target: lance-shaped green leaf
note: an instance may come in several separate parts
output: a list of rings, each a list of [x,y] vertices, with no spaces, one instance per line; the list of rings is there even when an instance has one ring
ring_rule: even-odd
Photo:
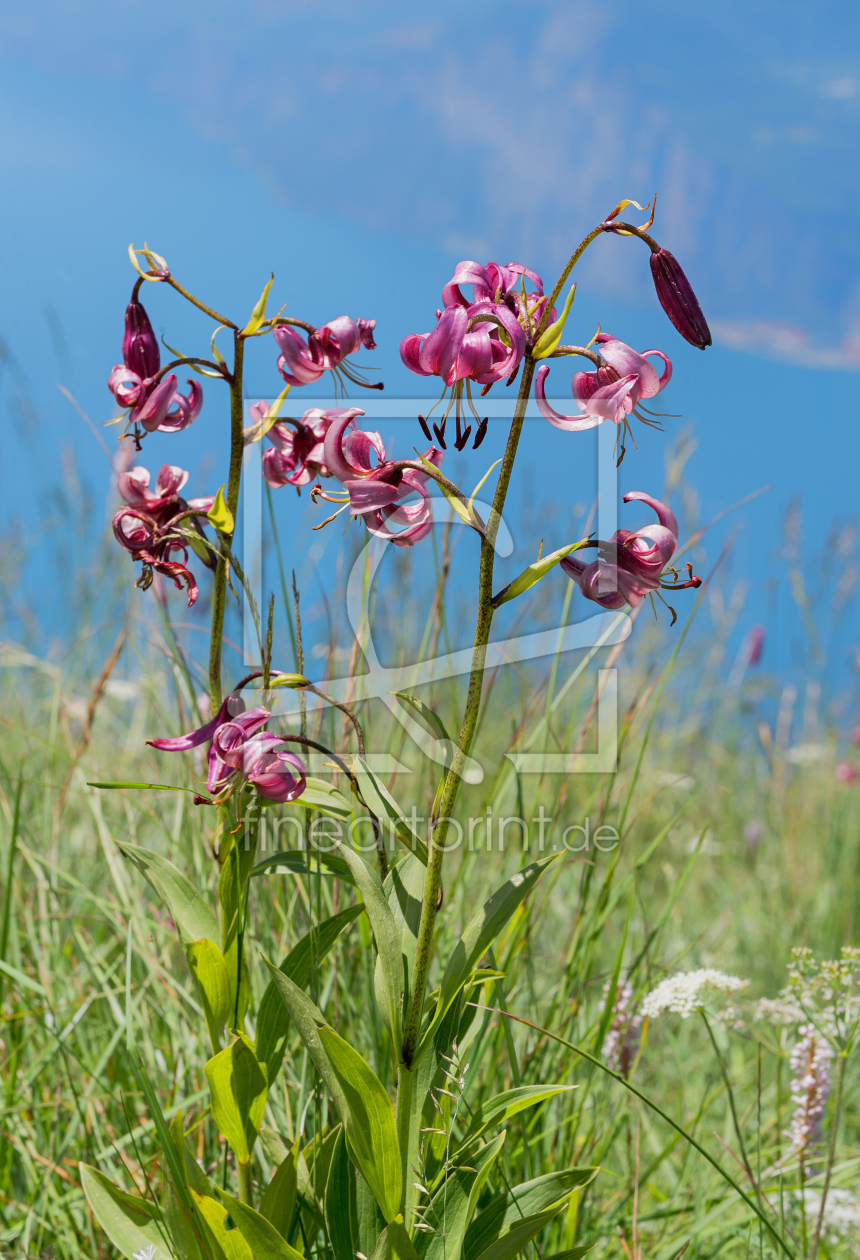
[[[210,1087],[212,1116],[221,1135],[228,1141],[240,1164],[247,1165],[263,1118],[267,1094],[267,1079],[265,1066],[258,1062],[253,1043],[243,1034],[238,1034],[233,1042],[203,1066]]]
[[[82,1163],[79,1166],[84,1194],[96,1218],[113,1244],[127,1260],[134,1260],[136,1250],[146,1250],[151,1244],[160,1250],[164,1246],[163,1228],[157,1221],[154,1208],[149,1202],[121,1191],[99,1170]]]
[[[304,936],[289,953],[281,965],[279,970],[301,988],[305,988],[309,980],[312,967],[326,956],[340,936],[364,910],[364,906],[360,904],[348,908],[327,919]],[[267,1066],[268,1083],[271,1088],[282,1063],[289,1026],[289,1016],[281,996],[271,980],[265,991],[258,1010],[256,1033],[258,1059]]]
[[[226,369],[227,365],[225,358],[216,345],[216,334],[227,327],[227,325],[218,325],[211,334],[210,345],[212,356],[216,363],[221,367]]]
[[[552,1208],[544,1212],[517,1219],[508,1232],[493,1242],[474,1259],[476,1260],[511,1260],[522,1252],[533,1238],[561,1211],[566,1204],[562,1203],[558,1207]]]
[[[251,874],[256,877],[283,869],[293,874],[302,875],[331,875],[339,878],[354,887],[354,880],[350,871],[345,862],[335,854],[322,853],[318,850],[312,854],[306,851],[296,850],[287,850],[272,854],[258,862],[253,868]]]
[[[293,1148],[288,1152],[279,1165],[260,1202],[260,1212],[284,1238],[288,1239],[296,1205],[298,1180],[297,1173],[298,1139]],[[261,1134],[262,1141],[265,1130],[265,1125]]]
[[[270,279],[266,284],[262,293],[254,307],[248,323],[241,331],[240,335],[244,337],[254,336],[264,321],[268,297],[274,280],[274,274],[272,273]]]
[[[319,1028],[319,1037],[348,1105],[347,1115],[343,1117],[344,1130],[352,1157],[373,1191],[389,1225],[394,1222],[399,1212],[402,1189],[401,1159],[392,1104],[382,1084],[361,1055],[329,1027]]]
[[[355,757],[354,771],[361,790],[362,797],[369,810],[382,822],[387,821],[407,848],[411,850],[426,867],[428,860],[428,854],[426,846],[412,830],[406,821],[401,809],[381,780],[360,757]]]
[[[203,938],[215,941],[219,938],[218,924],[209,906],[191,882],[178,869],[171,861],[156,853],[124,842],[116,842],[121,851],[134,862],[145,878],[164,902],[177,927],[180,939],[185,946]]]
[[[324,1198],[326,1224],[333,1260],[352,1260],[358,1243],[352,1237],[350,1204],[353,1176],[342,1128],[338,1134],[329,1169]]]
[[[212,507],[207,515],[207,519],[218,532],[226,536],[232,536],[235,526],[234,518],[226,503],[224,496],[224,486],[223,483],[216,493]]]
[[[532,863],[515,874],[490,898],[466,928],[449,959],[442,977],[436,1008],[428,1027],[422,1036],[416,1057],[421,1057],[432,1043],[436,1030],[463,986],[470,977],[477,963],[502,930],[548,866],[562,854],[554,854]]]
[[[206,1238],[206,1242],[213,1260],[255,1260],[254,1253],[242,1234],[235,1226],[228,1228],[228,1214],[226,1206],[213,1197],[201,1195],[192,1190],[191,1192]]]
[[[245,446],[261,440],[278,420],[281,409],[292,387],[288,384],[281,392],[276,399],[267,409],[261,418],[252,425],[243,430],[243,441]],[[272,685],[291,685],[284,682],[276,682],[272,679]]]
[[[517,1087],[499,1094],[487,1100],[472,1114],[470,1126],[459,1149],[473,1141],[491,1125],[504,1123],[520,1112],[556,1096],[561,1093],[569,1092],[579,1087],[572,1085],[555,1085],[549,1086],[535,1085]]]
[[[169,1152],[164,1151],[162,1208],[169,1235],[180,1260],[215,1260],[204,1252],[205,1236],[201,1220],[197,1219],[193,1201],[188,1192],[190,1187],[199,1194],[212,1196],[213,1191],[208,1179],[198,1164],[184,1132],[182,1110],[177,1110],[169,1127],[169,1134],[177,1159],[172,1161],[168,1158]],[[184,1175],[181,1198],[174,1182],[174,1169],[178,1169],[179,1176]]]
[[[255,1260],[302,1260],[302,1255],[285,1240],[274,1226],[262,1214],[225,1192],[221,1192],[221,1197],[237,1230],[251,1249]]]
[[[480,1193],[505,1142],[506,1132],[504,1131],[471,1157],[469,1167],[454,1167],[435,1194],[428,1209],[422,1216],[422,1221],[433,1229],[434,1233],[422,1232],[416,1240],[416,1249],[422,1260],[452,1260],[459,1257],[465,1233],[475,1211]]]
[[[588,1184],[597,1174],[599,1168],[585,1167],[550,1173],[514,1187],[493,1199],[481,1212],[467,1230],[464,1249],[464,1260],[480,1260],[493,1246],[510,1233],[527,1218],[540,1214],[550,1213],[548,1219],[566,1202],[574,1191]],[[498,1256],[516,1253],[499,1251]],[[534,1231],[542,1227],[543,1221]]]
[[[187,946],[186,951],[190,967],[198,983],[213,1052],[219,1052],[221,1033],[232,1015],[231,1002],[231,985],[226,962],[220,950],[211,940],[204,938]]]
[[[420,699],[406,692],[395,692],[395,696],[411,706],[427,725],[438,740],[452,744],[450,737],[443,723],[436,713]]]
[[[345,1123],[349,1110],[349,1105],[340,1084],[339,1077],[334,1071],[320,1037],[320,1027],[325,1025],[325,1020],[320,1011],[304,991],[272,964],[264,959],[276,988],[312,1061],[325,1082],[341,1120]]]
[[[400,931],[386,897],[378,874],[367,866],[359,855],[344,845],[340,845],[339,853],[350,868],[364,903],[375,939],[378,957],[380,983],[376,985],[376,996],[382,1017],[391,1039],[395,1060],[399,1061],[402,1042],[402,1015],[404,984],[404,973]]]
[[[308,775],[305,789],[300,797],[293,803],[296,810],[310,809],[343,822],[347,821],[352,816],[352,805],[335,786],[325,780]]]
[[[573,552],[586,546],[590,540],[586,538],[561,548],[542,557],[524,570],[517,577],[494,596],[492,602],[495,609],[523,593],[542,579],[561,560]]]
[[[133,1256],[134,1248],[142,1248],[151,1243],[163,1245],[164,1237],[164,1226],[160,1222],[158,1210],[154,1204],[135,1195],[128,1194],[117,1187],[102,1173],[96,1168],[80,1163],[79,1168],[83,1190],[90,1207],[105,1232],[121,1253],[127,1257]]]
[[[535,343],[531,356],[536,360],[545,358],[554,353],[560,343],[566,321],[573,303],[577,284],[573,284],[568,293],[561,315],[548,327],[544,331]]]

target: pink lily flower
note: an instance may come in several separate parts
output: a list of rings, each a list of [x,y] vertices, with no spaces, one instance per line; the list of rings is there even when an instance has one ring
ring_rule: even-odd
[[[535,288],[526,292],[526,305],[533,327],[537,325],[543,315],[547,299],[544,295],[542,279],[537,273],[515,262],[502,266],[490,260],[485,267],[473,261],[465,260],[457,264],[454,275],[442,291],[443,306],[448,307],[454,305],[469,306],[482,301],[507,305],[524,324],[525,312],[522,300],[521,278],[526,277],[534,284]],[[473,297],[471,305],[460,289],[463,284],[472,285]],[[557,311],[553,308],[548,323],[555,321]]]
[[[401,360],[410,371],[422,376],[439,375],[447,387],[463,380],[473,380],[480,384],[491,384],[512,374],[518,367],[525,350],[525,333],[515,314],[506,305],[499,305],[487,300],[469,306],[454,304],[437,313],[437,323],[433,332],[407,335],[400,344]]]
[[[143,567],[142,575],[136,584],[146,590],[151,585],[154,571],[171,578],[178,589],[187,588],[189,608],[197,599],[198,589],[194,576],[187,567],[188,552],[186,547],[175,539],[165,539],[164,534],[171,520],[185,510],[192,509],[204,514],[211,509],[215,497],[211,496],[185,501],[178,493],[188,479],[188,472],[178,467],[164,464],[159,471],[154,492],[149,490],[150,474],[146,468],[136,467],[118,476],[118,490],[128,505],[115,514],[112,524],[116,538],[135,560],[141,560]],[[179,561],[170,558],[175,553],[182,555]]]
[[[376,348],[373,334],[376,320],[355,320],[341,315],[305,336],[296,328],[289,325],[279,325],[272,331],[281,353],[276,364],[284,380],[291,385],[300,386],[315,383],[327,371],[341,371],[349,379],[362,386],[368,384],[344,363],[345,358],[362,347],[371,350]]]
[[[327,431],[324,441],[324,461],[331,474],[342,482],[348,494],[350,515],[362,518],[371,533],[403,547],[414,545],[430,531],[433,521],[430,497],[424,486],[429,474],[416,469],[398,468],[393,461],[387,460],[384,445],[378,432],[365,432],[356,428],[356,416],[365,414],[360,409],[353,408],[341,412]],[[423,457],[438,468],[442,464],[443,454],[436,446],[429,446]],[[400,504],[400,500],[414,493],[420,496],[419,504]],[[391,531],[388,522],[406,527],[398,532]]]
[[[618,609],[626,605],[634,608],[646,594],[660,590],[701,586],[701,579],[690,574],[689,581],[681,582],[663,582],[664,573],[678,546],[678,525],[675,516],[665,504],[643,492],[630,492],[624,496],[624,502],[641,501],[653,508],[658,518],[658,523],[637,531],[617,530],[608,543],[598,543],[598,559],[587,564],[575,554],[562,559],[561,567],[580,588],[584,597],[608,609]],[[676,580],[678,574],[670,570]]]
[[[327,409],[311,408],[302,415],[301,419],[275,423],[267,435],[274,445],[266,450],[262,458],[262,469],[265,480],[274,489],[290,484],[298,487],[308,484],[316,477],[332,476],[324,463],[323,440],[330,425],[341,413],[341,409]],[[266,411],[266,403],[260,403],[250,408],[251,417],[259,422]]]
[[[246,711],[241,697],[231,695],[225,700],[216,716],[198,729],[181,736],[147,741],[151,746],[164,751],[187,751],[209,741],[207,787],[210,792],[220,792],[232,782],[250,781],[264,797],[272,801],[283,802],[294,800],[303,793],[306,783],[306,771],[301,759],[282,748],[283,740],[275,734],[261,731],[272,715],[262,706]]]
[[[669,383],[672,373],[672,364],[666,355],[657,350],[646,350],[640,354],[619,340],[606,334],[600,334],[596,339],[606,365],[593,372],[577,371],[572,377],[571,390],[580,414],[566,417],[555,410],[545,397],[545,382],[550,368],[545,365],[538,368],[535,384],[535,396],[540,413],[554,426],[569,431],[581,431],[595,427],[608,419],[620,426],[631,413],[648,422],[636,409],[642,399],[654,397]],[[665,365],[661,376],[647,360],[652,355],[658,356]]]
[[[146,431],[175,432],[188,427],[199,414],[203,402],[202,388],[197,381],[188,379],[189,391],[187,397],[177,390],[177,376],[173,372],[156,382],[160,367],[160,350],[148,317],[141,303],[134,299],[126,309],[123,345],[123,363],[114,366],[108,378],[108,386],[120,407],[129,409],[129,420],[140,425]]]

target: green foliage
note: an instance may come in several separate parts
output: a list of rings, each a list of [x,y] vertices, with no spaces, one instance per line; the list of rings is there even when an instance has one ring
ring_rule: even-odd
[[[265,1066],[258,1061],[253,1043],[243,1034],[238,1034],[231,1044],[207,1062],[204,1069],[210,1088],[212,1114],[219,1131],[228,1141],[240,1164],[247,1165],[263,1119],[268,1086]]]

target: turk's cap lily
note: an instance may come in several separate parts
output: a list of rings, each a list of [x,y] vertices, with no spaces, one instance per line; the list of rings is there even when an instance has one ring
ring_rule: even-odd
[[[230,695],[225,699],[216,715],[200,727],[183,735],[146,741],[153,747],[161,751],[188,751],[209,741],[207,787],[210,792],[215,792],[226,786],[234,772],[242,769],[242,750],[249,739],[263,728],[270,719],[269,711],[261,706],[246,711],[244,702],[240,696]]]
[[[340,413],[340,409],[327,409],[311,408],[306,411],[298,421],[276,422],[266,434],[274,445],[266,450],[262,458],[263,477],[272,488],[280,488],[288,483],[298,487],[308,484],[317,476],[328,477],[332,475],[324,462],[323,443],[327,430]],[[266,404],[260,403],[250,409],[252,418],[259,421],[266,410]]]
[[[314,383],[319,380],[325,371],[337,368],[345,357],[361,348],[376,349],[374,338],[375,320],[354,320],[347,316],[340,316],[330,321],[306,336],[290,325],[280,325],[272,331],[281,353],[277,363],[279,372],[288,384],[299,386]]]
[[[456,305],[468,307],[481,301],[507,304],[518,316],[522,314],[522,291],[520,287],[524,278],[528,278],[536,288],[527,292],[527,300],[532,318],[539,318],[543,311],[539,304],[545,302],[542,279],[537,273],[517,263],[510,263],[503,267],[491,260],[484,266],[469,259],[457,263],[454,275],[441,292],[444,307]],[[471,304],[462,292],[459,285],[471,285],[473,295]],[[553,311],[551,320],[556,317]]]
[[[579,587],[584,597],[608,609],[618,609],[626,605],[634,608],[649,592],[700,585],[700,579],[692,577],[689,582],[664,584],[662,577],[678,546],[678,526],[676,518],[667,505],[643,492],[630,492],[624,496],[624,502],[641,501],[654,509],[659,522],[635,531],[617,530],[608,542],[598,544],[598,559],[586,564],[577,554],[561,559],[561,567]]]
[[[436,326],[430,333],[410,334],[401,341],[400,352],[403,363],[413,373],[424,376],[437,375],[447,387],[463,379],[473,380],[480,384],[491,384],[511,375],[519,365],[525,350],[525,333],[517,317],[507,306],[488,301],[482,301],[470,306],[452,305],[439,312]]]
[[[156,375],[160,367],[160,349],[148,316],[142,304],[134,296],[125,311],[125,331],[122,346],[123,364],[142,379],[150,378]]]
[[[377,432],[364,432],[356,427],[356,417],[364,414],[359,408],[342,410],[328,429],[324,442],[325,465],[347,490],[350,515],[362,518],[370,532],[401,547],[411,546],[427,535],[433,524],[432,510],[425,484],[430,474],[419,469],[399,468],[387,458],[383,441]],[[431,444],[422,457],[436,467],[442,466],[443,452]],[[414,493],[419,495],[419,503],[405,505],[399,501]],[[391,529],[391,524],[405,527],[397,532]]]
[[[703,350],[712,344],[712,338],[707,322],[694,292],[681,266],[670,252],[662,248],[652,251],[650,262],[656,292],[662,308],[675,328],[688,343]]]
[[[666,355],[656,349],[638,353],[619,339],[601,333],[596,339],[605,365],[593,372],[577,371],[572,376],[571,389],[579,414],[571,416],[559,414],[546,399],[545,384],[550,367],[543,365],[537,370],[535,382],[535,399],[542,416],[556,427],[569,431],[581,431],[592,428],[609,419],[619,426],[629,414],[634,413],[641,399],[654,397],[670,382],[673,366]],[[663,361],[664,367],[660,376],[648,359],[655,355]]]
[[[138,466],[119,474],[116,487],[127,504],[113,518],[112,526],[116,538],[133,559],[143,562],[143,575],[138,584],[146,589],[151,583],[153,570],[171,578],[177,587],[188,589],[189,607],[196,601],[198,590],[193,574],[187,569],[188,549],[177,538],[165,533],[172,519],[188,508],[205,514],[211,509],[214,499],[212,495],[185,501],[178,495],[188,479],[187,470],[165,464],[159,470],[154,491],[149,490],[150,474],[146,468]],[[214,567],[214,557],[205,560],[209,567]],[[177,554],[181,555],[181,561],[171,558]]]
[[[189,390],[187,396],[179,392],[177,376],[170,372],[156,384],[149,378],[143,378],[124,363],[113,367],[108,380],[108,387],[121,407],[130,409],[129,419],[139,424],[146,431],[176,432],[188,427],[200,413],[203,399],[202,388],[196,380],[187,379]]]

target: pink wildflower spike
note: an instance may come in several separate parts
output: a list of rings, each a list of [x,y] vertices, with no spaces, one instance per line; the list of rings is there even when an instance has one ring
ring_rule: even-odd
[[[323,325],[312,333],[303,335],[298,329],[289,325],[280,325],[272,331],[281,353],[277,364],[279,372],[288,384],[299,386],[316,383],[327,370],[333,371],[342,368],[348,377],[360,384],[366,384],[344,365],[345,358],[362,347],[369,349],[376,349],[373,334],[375,327],[375,320],[354,320],[347,316],[340,316]]]
[[[624,496],[624,502],[641,501],[654,508],[659,523],[634,532],[623,530],[616,531],[608,542],[598,543],[598,558],[588,564],[576,555],[563,558],[560,566],[577,583],[584,597],[608,609],[618,609],[626,605],[634,608],[646,594],[662,589],[675,590],[699,586],[702,580],[692,575],[686,582],[667,582],[663,580],[664,571],[677,548],[678,528],[676,517],[664,503],[642,492],[630,492]]]

